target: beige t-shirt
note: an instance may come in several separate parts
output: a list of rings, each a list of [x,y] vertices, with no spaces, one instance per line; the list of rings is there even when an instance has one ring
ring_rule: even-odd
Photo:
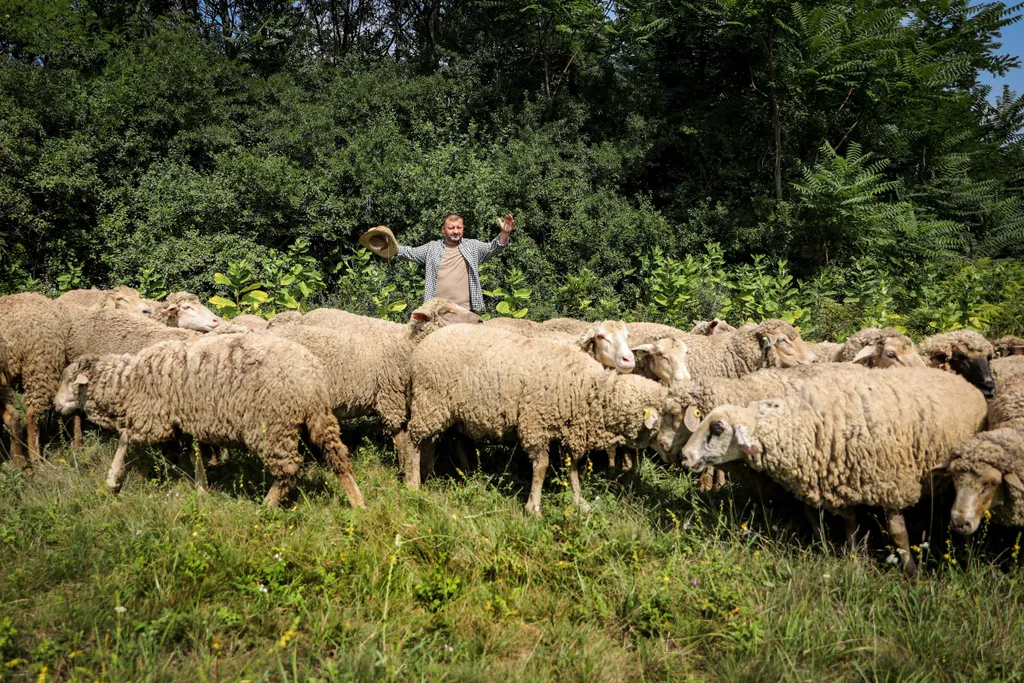
[[[470,294],[469,289],[468,266],[465,259],[459,250],[458,246],[453,247],[445,244],[444,254],[441,261],[435,297],[447,298],[464,307],[470,308]]]

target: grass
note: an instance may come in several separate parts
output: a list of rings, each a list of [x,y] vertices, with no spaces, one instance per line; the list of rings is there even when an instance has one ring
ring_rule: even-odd
[[[401,680],[675,680],[1022,680],[1023,584],[1013,533],[989,529],[977,540],[936,537],[921,580],[913,585],[885,559],[890,552],[875,520],[867,521],[873,542],[852,558],[811,542],[805,523],[788,508],[760,508],[731,493],[699,494],[689,477],[645,460],[637,478],[627,486],[598,473],[585,477],[585,492],[594,510],[580,515],[556,472],[546,488],[542,519],[523,517],[525,462],[502,468],[510,450],[493,448],[486,473],[441,475],[414,492],[400,485],[392,451],[365,439],[355,451],[357,476],[370,509],[353,512],[329,472],[309,460],[296,497],[284,510],[267,511],[258,504],[267,485],[258,463],[238,453],[210,471],[214,493],[202,496],[152,454],[133,462],[121,495],[107,494],[103,482],[114,444],[91,433],[83,450],[49,451],[49,462],[28,479],[8,463],[0,469],[0,680],[221,680],[280,681]]]

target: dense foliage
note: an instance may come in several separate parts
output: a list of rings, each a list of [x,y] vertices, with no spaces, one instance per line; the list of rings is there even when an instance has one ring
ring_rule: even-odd
[[[492,237],[495,218],[508,210],[518,217],[512,248],[485,268],[491,310],[510,315],[650,318],[676,321],[716,314],[738,319],[776,313],[832,337],[873,322],[892,322],[917,334],[968,324],[993,334],[1024,329],[1020,298],[1024,269],[1015,259],[1024,249],[1023,98],[1007,90],[995,98],[977,81],[980,71],[1004,74],[1019,61],[1000,52],[999,30],[1020,18],[1020,6],[950,0],[906,3],[893,0],[724,0],[696,5],[655,0],[544,0],[531,4],[494,0],[304,0],[160,0],[0,0],[0,271],[0,291],[131,284],[155,293],[186,289],[217,298],[225,313],[333,303],[380,315],[402,316],[422,292],[422,271],[403,263],[386,264],[358,251],[355,238],[370,225],[387,224],[405,244],[436,238],[445,212],[462,211],[472,237]]]

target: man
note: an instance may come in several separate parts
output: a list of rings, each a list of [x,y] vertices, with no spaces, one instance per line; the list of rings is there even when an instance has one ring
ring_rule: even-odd
[[[479,265],[506,247],[514,226],[514,220],[511,214],[506,214],[499,224],[500,234],[489,242],[463,238],[464,222],[460,213],[450,213],[445,217],[443,225],[443,239],[430,242],[417,247],[398,246],[396,257],[426,265],[424,302],[436,297],[447,298],[474,311],[484,311],[484,303],[479,281]]]

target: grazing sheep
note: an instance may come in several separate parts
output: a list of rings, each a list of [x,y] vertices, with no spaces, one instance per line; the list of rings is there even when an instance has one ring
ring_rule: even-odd
[[[692,320],[694,326],[689,333],[694,334],[709,336],[716,334],[724,334],[736,331],[736,328],[724,321],[717,318],[709,321]]]
[[[677,328],[659,323],[642,322],[627,323],[627,329],[629,330],[632,343],[637,344],[643,344],[652,343],[661,339],[670,338],[681,338],[688,339],[691,337],[704,337],[709,335],[694,335]]]
[[[415,450],[410,452],[415,461],[406,466],[407,486],[418,488],[420,468],[415,465],[422,455],[426,474],[431,471],[434,440],[453,425],[474,439],[517,436],[533,463],[533,479],[526,511],[539,514],[542,483],[548,466],[548,449],[553,441],[568,449],[569,475],[574,502],[583,504],[578,471],[579,460],[591,450],[606,450],[619,445],[641,448],[656,440],[666,406],[667,388],[646,378],[610,372],[590,357],[543,338],[526,339],[509,331],[478,326],[451,326],[433,334],[418,345],[411,360],[412,392],[409,432]]]
[[[102,308],[122,310],[149,317],[155,308],[147,300],[142,298],[138,291],[126,286],[120,286],[110,290],[91,289],[85,290],[71,290],[58,297],[57,301],[67,306],[90,309]]]
[[[930,469],[947,458],[954,445],[973,436],[984,426],[987,409],[983,396],[960,377],[926,368],[894,368],[885,372],[872,372],[844,378],[842,391],[808,382],[796,394],[752,403],[747,406],[731,405],[714,408],[698,426],[682,450],[683,464],[698,471],[705,467],[741,459],[754,470],[765,473],[808,505],[826,509],[848,518],[856,505],[881,507],[885,512],[890,532],[909,574],[916,572],[901,511],[919,501],[927,486]],[[848,540],[852,540],[851,526],[847,526]]]
[[[375,413],[394,437],[400,463],[405,465],[410,447],[406,427],[408,419],[410,386],[409,361],[414,349],[424,338],[442,327],[459,323],[468,323],[475,326],[482,322],[478,315],[448,299],[434,298],[412,312],[408,326],[357,316],[346,319],[330,316],[335,324],[329,327],[307,323],[312,311],[296,323],[272,328],[271,334],[299,343],[320,359],[327,371],[329,401],[339,419],[348,419]],[[463,351],[449,348],[444,354],[446,358]]]
[[[159,302],[152,315],[153,320],[170,327],[175,327],[203,332],[209,332],[221,325],[221,319],[206,307],[195,294],[187,292],[178,292],[169,294],[163,302]]]
[[[20,385],[23,390],[26,407],[27,437],[29,459],[34,466],[41,461],[39,421],[50,408],[59,384],[61,371],[65,364],[67,343],[71,325],[71,317],[66,306],[36,293],[22,293],[0,297],[0,338],[6,345],[8,353],[7,373],[11,388]],[[20,418],[10,390],[5,390],[2,409],[4,423],[11,437],[13,461],[20,466],[26,467]],[[131,317],[144,321],[139,315]]]
[[[803,341],[794,327],[780,320],[766,320],[753,328],[722,335],[702,336],[679,332],[671,336],[684,339],[688,348],[686,364],[690,374],[693,378],[716,377],[740,377],[763,368],[774,367],[786,368],[818,361]],[[630,334],[634,344],[652,343],[667,335],[651,337],[662,332],[661,327],[643,323],[644,327],[630,326]]]
[[[495,317],[484,321],[485,326],[505,329],[519,333],[528,334],[535,334],[542,330],[550,332],[555,332],[545,327],[540,323],[525,319],[521,319],[506,317]]]
[[[849,337],[835,356],[835,362],[845,362],[858,363],[870,368],[886,368],[899,366],[908,367],[924,367],[924,363],[918,355],[911,339],[894,328],[864,328]]]
[[[989,429],[995,429],[1005,427],[1012,427],[1024,431],[1024,375],[1020,375],[999,386],[994,398],[989,402]]]
[[[686,341],[678,337],[670,337],[634,347],[633,351],[642,353],[636,365],[636,373],[640,375],[660,382],[671,387],[687,382],[691,379],[686,360],[688,349]]]
[[[276,313],[268,322],[268,329],[271,329],[277,326],[294,322],[302,318],[304,314],[300,311],[292,310]]]
[[[1018,355],[1024,355],[1024,339],[1016,336],[1005,336],[992,341],[996,357],[1002,357]]]
[[[951,514],[951,527],[959,533],[969,535],[976,531],[984,514],[991,510],[993,522],[1005,526],[1024,526],[1024,431],[1018,428],[1003,428],[984,432],[953,447],[949,464],[940,466],[935,469],[948,469],[956,489],[956,497]]]
[[[816,357],[820,363],[830,363],[837,362],[837,356],[844,345],[832,342],[806,342],[806,345]]]
[[[991,398],[995,388],[989,365],[994,353],[992,345],[979,333],[969,330],[959,330],[935,335],[924,340],[918,347],[918,353],[928,366],[959,374],[977,387],[986,398]]]
[[[508,318],[500,318],[484,321],[487,328],[504,329],[514,332],[528,338],[543,338],[564,343],[580,349],[593,357],[604,366],[625,373],[633,372],[635,365],[635,356],[629,346],[627,324],[621,321],[609,320],[592,323],[580,334],[571,334],[547,328],[538,323]],[[497,319],[510,322],[497,323]],[[517,323],[530,323],[523,326]]]
[[[997,389],[1014,378],[1024,374],[1024,356],[1010,356],[1001,358],[995,358],[990,362],[990,367]]]
[[[268,329],[268,321],[262,317],[250,314],[243,314],[232,319],[228,322],[235,325],[244,327],[250,330],[263,330]]]
[[[300,430],[305,427],[313,444],[321,449],[334,470],[354,507],[365,507],[326,395],[324,369],[318,360],[300,345],[268,335],[232,335],[207,337],[190,342],[170,341],[154,345],[138,353],[83,357],[66,368],[54,405],[64,415],[83,409],[91,420],[121,434],[106,485],[116,493],[120,487],[129,445],[162,443],[173,439],[179,430],[207,443],[227,447],[244,447],[263,457],[275,480],[264,501],[268,507],[276,507],[295,482],[302,458],[297,446]],[[196,483],[206,485],[201,458],[196,458]]]

